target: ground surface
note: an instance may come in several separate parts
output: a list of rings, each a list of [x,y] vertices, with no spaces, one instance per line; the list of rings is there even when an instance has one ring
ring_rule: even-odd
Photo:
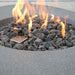
[[[68,50],[64,50],[62,51],[60,50],[56,51],[52,51],[38,52],[39,51],[35,52],[29,52],[31,51],[26,52],[15,50],[10,50],[8,47],[7,49],[2,47],[1,45],[0,48],[0,75],[75,75],[75,48],[72,48]]]

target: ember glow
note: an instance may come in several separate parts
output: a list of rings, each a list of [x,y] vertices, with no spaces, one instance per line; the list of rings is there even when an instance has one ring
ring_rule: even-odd
[[[16,31],[19,29],[16,27],[15,26],[13,30]]]
[[[54,21],[54,15],[53,14],[49,15],[52,17],[49,19]]]
[[[39,16],[41,20],[44,20],[44,23],[41,26],[42,29],[43,27],[46,28],[47,26],[49,15],[51,17],[50,20],[54,21],[58,23],[61,25],[61,33],[63,38],[65,37],[65,33],[66,33],[65,28],[66,26],[65,25],[66,25],[66,19],[65,19],[65,23],[64,23],[60,20],[60,17],[58,17],[56,19],[54,18],[55,17],[54,14],[50,14],[48,12],[46,12],[47,9],[46,9],[46,6],[45,6],[45,0],[42,0],[40,1],[40,0],[37,0],[37,4],[36,4],[36,10],[34,5],[29,4],[28,0],[17,0],[17,2],[14,8],[13,7],[12,14],[15,20],[16,19],[16,23],[15,24],[18,24],[18,23],[25,24],[28,21],[26,20],[26,16],[28,16],[28,19],[29,19],[29,24],[28,24],[28,32],[30,37],[31,36],[31,28],[32,28],[32,23],[33,23],[35,17],[37,17],[38,15],[36,14],[37,10],[40,10],[38,11],[39,12]],[[56,4],[55,4],[57,6],[57,2],[58,2],[58,0],[54,0],[54,1]],[[43,2],[43,5],[38,5],[38,3]],[[16,28],[14,28],[16,30]],[[27,2],[25,3],[25,2]],[[66,17],[65,17],[66,18]]]

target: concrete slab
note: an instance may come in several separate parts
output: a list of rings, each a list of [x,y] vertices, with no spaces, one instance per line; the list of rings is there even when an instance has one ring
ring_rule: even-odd
[[[73,11],[75,12],[75,2],[63,2],[65,1],[61,2],[58,2],[57,7],[55,3],[56,2],[47,2],[46,0],[46,5],[48,5],[60,8],[68,10]],[[11,2],[13,1],[9,2],[0,2],[0,7],[8,5],[12,5],[17,3],[15,2]],[[36,2],[32,1],[31,0],[31,4],[36,4]],[[42,4],[43,6],[43,2],[41,2],[37,4]]]
[[[42,51],[38,52],[40,51],[35,52],[34,50],[34,52],[30,51],[25,51],[15,50],[7,48],[0,46],[0,75],[75,75],[75,47],[73,48],[69,48],[68,50],[64,50],[60,51],[62,50],[52,51],[44,51],[44,52]]]

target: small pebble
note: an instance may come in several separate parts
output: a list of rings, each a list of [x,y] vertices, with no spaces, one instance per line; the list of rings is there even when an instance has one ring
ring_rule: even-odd
[[[41,43],[42,45],[42,40],[41,39],[36,39],[34,42],[38,47]]]
[[[5,35],[2,35],[1,38],[2,41],[5,42],[9,41],[9,37]]]
[[[8,47],[12,48],[12,45],[10,43],[6,42],[5,41],[5,46]]]
[[[66,40],[65,39],[65,43],[67,47],[72,47],[74,45],[72,43]]]
[[[54,47],[52,46],[48,48],[50,49],[48,50],[54,50]]]
[[[29,45],[28,48],[28,50],[32,50],[33,51],[34,50],[33,46]]]
[[[13,47],[14,49],[23,50],[24,46],[21,44],[17,44]]]

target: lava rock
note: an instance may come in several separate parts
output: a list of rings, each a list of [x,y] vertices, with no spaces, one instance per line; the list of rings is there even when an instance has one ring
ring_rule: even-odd
[[[39,33],[35,36],[38,37],[42,40],[46,37],[45,36],[43,33]]]
[[[4,46],[5,44],[5,42],[1,41],[0,40],[0,45]]]
[[[3,35],[4,33],[4,31],[0,31],[0,35]]]
[[[46,50],[44,46],[45,45],[41,45],[37,48],[41,51],[45,51]]]
[[[47,34],[48,36],[49,32],[48,30],[44,30],[43,32],[46,36]]]
[[[36,28],[37,27],[32,27],[31,29],[32,33]]]
[[[72,29],[75,30],[75,27],[73,25]]]
[[[28,43],[31,44],[36,40],[36,37],[34,36],[31,38],[29,38]]]
[[[28,41],[26,41],[25,40],[24,45],[28,45]]]
[[[36,29],[40,28],[40,24],[34,23],[33,22],[33,26],[37,28]]]
[[[27,16],[26,15],[27,22],[24,24],[20,24],[22,23],[15,24],[15,21],[13,22],[14,23],[7,26],[1,27],[0,30],[0,45],[7,46],[5,47],[10,47],[21,50],[32,50],[30,51],[37,50],[43,51],[47,50],[62,49],[70,47],[75,46],[75,27],[72,26],[72,24],[66,24],[66,31],[65,38],[62,37],[61,30],[62,28],[60,24],[56,22],[50,20],[50,18],[48,19],[48,23],[46,28],[44,29],[45,28],[40,28],[41,26],[44,22],[44,20],[42,20],[38,17],[34,18],[33,21],[33,25],[31,29],[31,37],[29,37],[28,32],[28,28],[29,20]],[[17,43],[13,41],[9,40],[12,38],[16,36],[19,36],[17,35],[27,37],[28,39],[21,43]],[[14,30],[14,27],[17,27],[18,29],[19,30]]]
[[[48,50],[54,50],[54,47],[52,46],[48,48],[50,49]]]
[[[74,34],[72,29],[70,29],[70,33],[72,37]]]
[[[51,42],[46,42],[44,45],[44,46],[48,51],[49,47],[53,47],[52,46]]]
[[[14,32],[10,32],[8,35],[9,39],[10,38],[17,36],[18,36],[18,32],[16,31],[12,31]]]
[[[10,44],[11,44],[13,48],[16,43],[16,42],[10,40]]]
[[[48,50],[50,45],[51,44],[47,43],[44,45],[47,50]]]
[[[14,49],[23,50],[24,46],[21,44],[17,44],[13,47]]]
[[[37,32],[38,34],[38,29],[36,29],[31,33],[36,36]]]
[[[34,23],[38,23],[39,25],[40,21],[40,19],[41,18],[37,17],[33,19],[35,20]]]
[[[50,39],[53,40],[53,38],[54,38],[56,34],[54,33],[50,34],[46,37],[50,40]]]
[[[67,40],[65,40],[65,43],[67,47],[72,47],[74,45],[72,43]]]
[[[74,38],[71,42],[73,43],[73,46],[75,46],[75,40]]]
[[[1,39],[4,43],[5,42],[9,41],[9,37],[5,35],[1,35]]]
[[[70,32],[66,32],[65,37],[66,39],[70,39],[68,38],[71,37],[71,33]]]
[[[59,48],[62,44],[63,46],[63,43],[62,38],[57,38],[57,41],[55,42]]]
[[[26,42],[25,40],[24,45],[24,50],[27,50],[29,45],[27,40]]]
[[[56,49],[59,47],[53,42],[51,42],[52,46]]]
[[[42,45],[42,40],[41,39],[36,39],[34,42],[38,47],[41,43]]]
[[[74,36],[73,34],[72,39],[75,39],[75,35]]]
[[[5,46],[8,47],[12,48],[12,45],[10,43],[6,42],[5,41]]]
[[[34,50],[33,46],[29,45],[28,48],[28,50],[32,50],[33,51]]]

